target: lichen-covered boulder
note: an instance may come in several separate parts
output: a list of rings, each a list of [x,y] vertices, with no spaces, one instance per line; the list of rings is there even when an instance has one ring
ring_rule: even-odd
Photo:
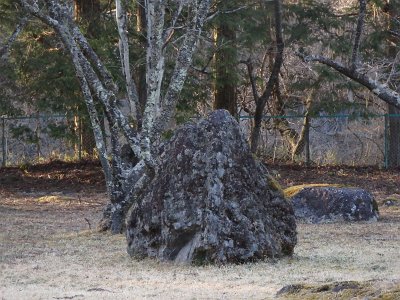
[[[306,187],[290,198],[295,212],[296,219],[312,223],[340,221],[376,221],[379,215],[378,206],[372,195],[368,192],[362,189],[358,188],[330,187]]]
[[[209,263],[248,262],[272,257],[276,258],[292,254],[296,243],[296,227],[293,209],[289,202],[284,198],[281,190],[272,187],[265,167],[253,157],[236,120],[223,110],[218,110],[196,123],[191,123],[177,129],[173,137],[165,144],[156,175],[144,193],[136,196],[135,203],[127,214],[127,230],[128,252],[135,257],[153,257],[163,260],[180,262]]]

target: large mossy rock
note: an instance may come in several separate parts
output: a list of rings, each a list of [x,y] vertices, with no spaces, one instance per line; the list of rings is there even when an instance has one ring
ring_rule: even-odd
[[[378,206],[372,195],[368,191],[358,188],[334,187],[313,186],[309,187],[304,187],[290,198],[295,212],[296,219],[311,223],[315,223],[341,221],[376,221],[379,215]]]
[[[274,188],[266,169],[262,164],[254,159],[236,121],[227,111],[218,110],[196,123],[188,124],[178,129],[170,141],[166,143],[159,164],[158,171],[153,181],[142,195],[137,195],[136,200],[127,215],[127,229],[128,251],[133,257],[153,257],[163,260],[180,262],[209,263],[248,262],[272,257],[276,258],[292,254],[296,243],[296,227],[293,209],[289,202],[285,199],[281,190]]]

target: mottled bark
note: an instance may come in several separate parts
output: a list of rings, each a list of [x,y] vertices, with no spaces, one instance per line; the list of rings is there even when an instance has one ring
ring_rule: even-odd
[[[147,37],[146,66],[146,73],[147,93],[146,106],[144,112],[142,131],[143,132],[141,141],[142,157],[149,166],[154,166],[154,159],[152,153],[153,127],[159,113],[161,104],[161,86],[164,75],[165,67],[165,61],[163,45],[164,45],[163,37],[165,17],[165,5],[162,0],[148,0],[146,3]]]
[[[187,75],[188,69],[192,62],[194,52],[196,48],[196,44],[200,35],[209,10],[210,8],[211,0],[201,0],[195,10],[195,14],[189,25],[182,45],[179,50],[177,57],[175,66],[168,87],[167,91],[163,100],[161,113],[154,127],[154,131],[156,134],[160,134],[165,131],[172,118],[174,115],[179,94],[182,90]]]
[[[71,34],[68,29],[66,17],[68,16],[60,12],[60,9],[52,1],[48,1],[50,13],[49,15],[42,14],[37,6],[32,6],[23,1],[22,2],[22,6],[32,14],[40,19],[49,26],[53,27],[69,52],[75,68],[76,75],[79,81],[84,99],[87,107],[95,139],[97,149],[99,153],[99,158],[101,162],[105,175],[107,187],[109,192],[112,180],[110,166],[108,162],[106,150],[105,141],[98,116],[99,115],[93,100],[93,96],[83,69],[80,64],[80,51]]]
[[[400,109],[400,94],[394,90],[389,87],[388,84],[379,82],[379,81],[370,77],[363,72],[357,70],[353,70],[341,63],[323,56],[317,55],[307,55],[297,51],[297,55],[302,58],[306,62],[318,62],[330,67],[349,78],[359,83],[367,88],[371,91],[382,100],[389,104],[394,106]]]
[[[137,122],[140,128],[142,121],[142,112],[140,108],[139,99],[136,85],[133,79],[130,67],[129,49],[128,38],[128,33],[127,14],[126,7],[127,5],[126,0],[116,0],[116,17],[118,29],[119,37],[119,45],[120,57],[122,68],[122,73],[124,74],[125,78],[127,94],[131,113],[135,113]]]
[[[139,36],[139,43],[141,48],[146,49],[146,29],[147,25],[146,18],[145,6],[144,0],[138,0],[136,7],[136,29]],[[146,104],[147,95],[146,76],[146,63],[140,63],[136,71],[139,101],[140,103],[140,109],[143,111]]]
[[[46,0],[44,6],[21,0],[21,5],[30,14],[36,17],[54,29],[64,44],[70,55],[79,81],[89,114],[100,158],[105,174],[110,197],[110,201],[103,220],[104,229],[111,229],[113,233],[121,232],[124,225],[124,216],[134,200],[134,196],[147,186],[157,172],[154,168],[159,154],[153,150],[158,149],[156,137],[160,136],[173,114],[179,93],[182,89],[202,27],[210,5],[210,0],[206,0],[190,3],[190,9],[194,8],[195,17],[188,20],[184,39],[178,53],[177,62],[164,97],[161,94],[161,85],[164,79],[165,64],[164,59],[164,52],[173,34],[175,25],[183,7],[189,7],[189,3],[185,1],[180,1],[178,10],[172,19],[171,26],[166,28],[164,21],[166,6],[165,1],[157,0],[144,0],[147,26],[145,32],[147,36],[146,53],[146,77],[147,89],[143,121],[143,126],[132,127],[127,117],[117,108],[117,88],[110,74],[74,22],[71,7],[63,2],[54,0]],[[121,41],[121,54],[123,69],[127,85],[134,83],[130,76],[126,25],[126,15],[122,6],[118,6],[117,15],[119,34]],[[98,105],[102,109],[110,126],[111,144],[107,152],[104,137],[100,127]],[[128,142],[130,154],[123,158],[124,142]],[[136,111],[141,112],[136,101]],[[136,121],[140,120],[140,116],[136,116]],[[134,92],[131,88],[128,93]]]

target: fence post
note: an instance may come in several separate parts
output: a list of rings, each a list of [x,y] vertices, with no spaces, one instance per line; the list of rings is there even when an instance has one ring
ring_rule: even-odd
[[[310,139],[309,134],[310,124],[310,119],[306,121],[305,127],[306,125],[305,132],[305,150],[306,162],[306,166],[309,166],[310,164],[311,159],[310,158]],[[305,118],[309,118],[308,116]]]
[[[4,116],[2,116],[2,167],[6,167],[7,163],[7,143],[5,133],[5,123],[6,117]]]
[[[80,162],[82,159],[82,140],[83,142],[82,135],[82,120],[80,116],[78,116],[79,120],[78,122],[79,126],[78,131],[79,136],[78,139],[78,158]]]
[[[384,168],[387,169],[389,165],[388,148],[388,138],[389,130],[388,125],[389,119],[387,114],[385,114],[384,117]]]

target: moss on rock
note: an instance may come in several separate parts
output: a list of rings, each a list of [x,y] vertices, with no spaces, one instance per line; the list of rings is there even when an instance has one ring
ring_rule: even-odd
[[[317,183],[316,183],[314,184],[305,184],[292,186],[285,189],[284,190],[284,195],[286,198],[290,198],[294,196],[298,193],[305,188],[316,187],[344,187],[344,185],[338,184]]]
[[[367,281],[369,282],[345,281],[343,282],[336,282],[325,284],[294,284],[286,286],[279,290],[276,295],[279,299],[308,300],[321,299],[330,300],[336,299],[340,300],[353,299],[374,299],[391,300],[400,299],[400,282],[386,286],[379,282]]]

